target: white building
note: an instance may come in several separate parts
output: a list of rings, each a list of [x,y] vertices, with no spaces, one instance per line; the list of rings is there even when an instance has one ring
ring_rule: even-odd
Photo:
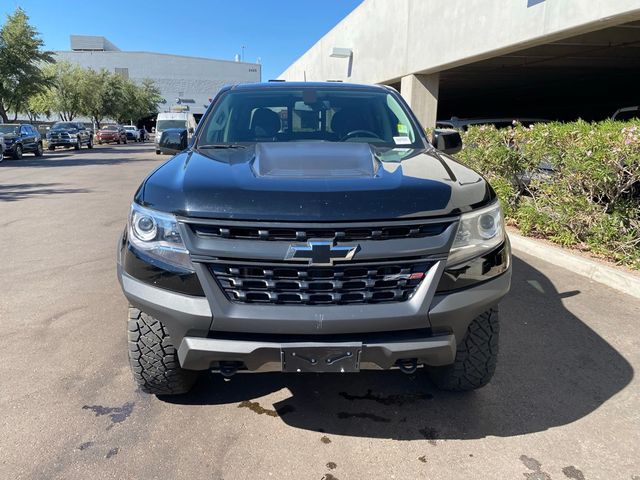
[[[159,89],[164,100],[159,107],[160,111],[168,110],[178,103],[198,117],[205,111],[211,99],[225,84],[247,82],[259,82],[261,78],[261,65],[250,63],[137,51],[122,51],[104,37],[94,36],[71,35],[71,51],[55,51],[56,58],[96,70],[104,69],[123,76],[137,82],[147,79],[153,80]]]

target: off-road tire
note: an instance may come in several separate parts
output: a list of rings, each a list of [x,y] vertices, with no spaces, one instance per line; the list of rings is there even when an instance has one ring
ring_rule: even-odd
[[[159,395],[167,395],[187,393],[196,381],[198,375],[196,371],[185,370],[180,367],[176,350],[166,329],[161,322],[136,308],[130,307],[128,315],[128,352],[130,364],[134,378],[141,390],[147,393]]]
[[[432,381],[439,389],[451,391],[468,391],[480,388],[488,384],[494,374],[497,362],[499,337],[499,317],[497,308],[493,308],[476,317],[470,324],[463,340],[458,346],[454,364],[441,367],[429,367],[427,371]]]

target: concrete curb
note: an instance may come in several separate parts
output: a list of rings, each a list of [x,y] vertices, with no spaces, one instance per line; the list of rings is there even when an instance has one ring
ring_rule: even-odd
[[[640,275],[632,274],[568,252],[562,248],[549,245],[520,235],[512,232],[508,232],[513,249],[531,255],[569,270],[575,273],[637,298],[640,298]]]

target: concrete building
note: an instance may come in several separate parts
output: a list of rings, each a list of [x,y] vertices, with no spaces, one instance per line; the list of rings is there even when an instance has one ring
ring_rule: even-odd
[[[366,0],[280,75],[286,80],[338,80],[354,82],[387,84],[396,87],[408,101],[426,127],[434,126],[436,119],[456,117],[533,117],[555,119],[599,119],[609,117],[618,107],[640,103],[637,87],[640,70],[640,0]]]
[[[197,116],[201,115],[208,106],[210,100],[224,84],[243,82],[257,82],[261,80],[261,65],[249,63],[137,51],[122,51],[104,37],[96,36],[71,35],[71,51],[55,51],[56,58],[96,70],[104,69],[138,82],[148,78],[154,81],[159,89],[164,100],[159,107],[160,111],[170,110],[171,106],[179,104]]]

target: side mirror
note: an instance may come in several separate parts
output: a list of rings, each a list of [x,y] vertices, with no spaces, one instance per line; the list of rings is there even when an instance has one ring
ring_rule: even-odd
[[[432,136],[432,145],[439,150],[448,154],[454,154],[459,152],[462,148],[462,140],[458,131],[451,129],[434,129]]]
[[[168,129],[162,132],[159,144],[159,150],[164,154],[175,154],[186,149],[188,145],[187,136],[187,130],[174,128],[175,129]]]

